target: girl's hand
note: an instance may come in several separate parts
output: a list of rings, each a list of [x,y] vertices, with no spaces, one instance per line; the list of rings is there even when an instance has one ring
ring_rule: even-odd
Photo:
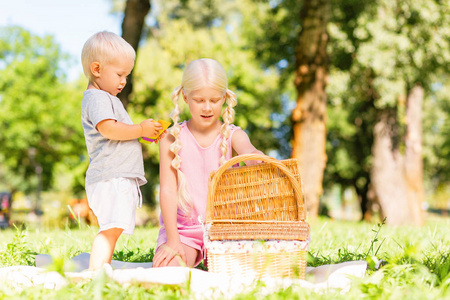
[[[153,267],[164,267],[168,265],[173,259],[179,259],[178,263],[181,267],[182,264],[186,265],[186,259],[184,249],[181,242],[172,242],[168,241],[168,242],[160,246],[158,250],[153,259]]]

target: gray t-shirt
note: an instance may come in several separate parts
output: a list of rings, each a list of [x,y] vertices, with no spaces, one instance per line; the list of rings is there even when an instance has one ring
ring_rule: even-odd
[[[95,89],[89,89],[84,92],[81,108],[81,119],[85,137],[86,144],[89,156],[89,166],[86,175],[85,183],[88,185],[113,178],[119,177],[134,178],[138,180],[139,185],[144,185],[147,181],[144,175],[144,168],[141,143],[136,139],[124,141],[110,140],[102,136],[96,128],[97,124],[102,121],[108,119],[112,119],[127,124],[134,124],[119,99],[104,91]]]

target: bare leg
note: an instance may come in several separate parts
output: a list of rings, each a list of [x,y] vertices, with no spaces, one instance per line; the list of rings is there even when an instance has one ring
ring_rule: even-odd
[[[91,251],[90,259],[89,264],[89,270],[93,271],[101,269],[104,263],[110,264],[116,243],[118,239],[123,231],[123,229],[119,228],[112,228],[107,230],[99,232],[94,239]]]

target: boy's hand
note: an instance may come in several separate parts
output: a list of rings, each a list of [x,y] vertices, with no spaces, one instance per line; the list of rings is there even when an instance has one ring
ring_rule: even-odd
[[[157,144],[160,140],[166,136],[167,132],[167,130],[164,131],[164,132],[159,135],[161,136],[157,136],[159,137],[153,142]]]
[[[163,129],[163,126],[159,123],[155,121],[152,119],[147,119],[140,123],[140,125],[142,129],[142,136],[145,137],[150,137],[158,135],[159,131]]]

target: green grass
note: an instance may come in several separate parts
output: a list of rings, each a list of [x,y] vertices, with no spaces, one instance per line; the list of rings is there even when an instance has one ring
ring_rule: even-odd
[[[295,286],[266,295],[263,283],[253,290],[233,297],[237,299],[362,299],[441,299],[450,298],[450,218],[429,217],[425,227],[390,227],[386,225],[337,221],[329,219],[321,219],[311,224],[311,240],[308,265],[313,266],[355,260],[368,260],[369,268],[364,279],[354,279],[350,291],[344,294],[337,290],[331,290],[319,293]],[[12,229],[1,231],[0,258],[0,267],[19,265],[33,265],[35,253],[48,253],[56,257],[53,270],[62,271],[65,261],[82,252],[89,252],[92,240],[98,229],[82,225],[76,229],[56,230],[34,229]],[[0,299],[143,299],[184,299],[192,296],[185,287],[161,286],[144,286],[136,284],[123,286],[105,278],[83,283],[72,283],[58,291],[48,290],[41,287],[27,288],[20,291],[6,285],[0,285]],[[158,228],[137,228],[132,236],[123,235],[119,240],[113,257],[118,260],[138,262],[151,261],[158,231]],[[377,271],[376,266],[381,260],[383,265]]]

